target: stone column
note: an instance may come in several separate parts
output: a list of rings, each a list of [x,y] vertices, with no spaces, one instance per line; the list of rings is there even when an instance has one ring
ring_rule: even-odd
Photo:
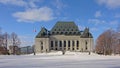
[[[68,40],[66,40],[66,52],[68,49]]]
[[[79,40],[78,39],[79,43],[79,51],[81,51],[81,41]]]
[[[84,44],[83,46],[83,40],[81,38],[81,51],[83,52],[84,47],[83,49]]]
[[[57,49],[60,50],[59,39],[57,42]]]
[[[70,40],[70,50],[72,51],[73,48],[71,47],[73,47],[72,42],[72,40]]]
[[[77,43],[76,42],[78,41],[74,40],[74,48],[76,52],[77,50],[77,44],[76,46]]]
[[[40,47],[40,52],[42,53],[41,45],[42,47],[41,42],[41,40],[39,43]]]
[[[36,39],[35,40],[35,53],[40,53],[41,52],[40,41]]]
[[[47,38],[46,40],[46,44],[45,47],[46,45],[46,50],[44,51],[49,52],[50,45],[49,40],[49,38]]]
[[[62,51],[64,48],[64,40],[60,40],[62,41]]]
[[[55,50],[55,39],[53,42],[53,50]]]

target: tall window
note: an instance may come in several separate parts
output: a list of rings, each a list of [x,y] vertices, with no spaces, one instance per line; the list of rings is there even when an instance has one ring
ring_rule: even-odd
[[[62,41],[59,41],[59,46],[62,47]]]
[[[51,47],[53,47],[53,41],[51,41]]]
[[[43,44],[41,47],[41,50],[43,50]]]
[[[43,42],[41,40],[41,45],[43,45]]]
[[[70,47],[70,39],[68,42],[68,47]]]
[[[74,50],[74,41],[72,41],[72,47],[73,45],[72,50]]]
[[[57,41],[55,41],[55,47],[57,47]]]
[[[79,41],[77,41],[77,49],[79,46]]]
[[[85,48],[87,50],[88,49],[87,46],[87,44]]]
[[[43,50],[43,42],[41,40],[41,50]]]
[[[64,47],[66,47],[66,41],[64,41]]]
[[[72,46],[74,46],[74,41],[72,41]]]
[[[88,49],[87,46],[87,45],[88,44],[86,40],[85,45],[86,43],[85,47],[86,51]]]

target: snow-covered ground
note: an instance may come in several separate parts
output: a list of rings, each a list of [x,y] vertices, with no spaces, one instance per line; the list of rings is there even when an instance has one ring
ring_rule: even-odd
[[[51,53],[44,53],[36,55],[35,56],[31,54],[32,55],[24,55],[16,56],[18,55],[14,56],[9,56],[5,55],[7,56],[1,55],[0,58],[0,68],[120,68],[120,56],[107,56],[97,55],[92,53],[91,55],[88,55],[88,53],[70,52],[66,52],[65,56],[64,54],[63,56],[61,52],[53,52]]]

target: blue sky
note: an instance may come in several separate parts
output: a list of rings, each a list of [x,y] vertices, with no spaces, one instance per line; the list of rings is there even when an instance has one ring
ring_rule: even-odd
[[[28,45],[32,45],[34,42],[34,38],[39,31],[40,31],[41,27],[45,27],[49,30],[52,28],[57,21],[74,21],[78,26],[80,30],[82,30],[86,27],[89,27],[95,39],[104,31],[108,29],[116,29],[119,24],[120,20],[120,0],[0,0],[0,26],[2,29],[3,33],[6,32],[10,33],[15,32],[18,34],[22,42],[22,46]],[[37,32],[33,32],[33,31],[35,28]]]

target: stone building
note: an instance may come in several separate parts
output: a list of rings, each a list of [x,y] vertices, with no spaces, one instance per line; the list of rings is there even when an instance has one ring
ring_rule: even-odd
[[[74,22],[70,22],[58,21],[50,31],[43,27],[42,27],[40,32],[36,35],[35,42],[35,52],[38,53],[46,52],[57,51],[72,51],[87,52],[91,52],[93,47],[94,42],[92,34],[89,32],[89,28],[85,28],[84,31],[80,31],[78,27]]]

